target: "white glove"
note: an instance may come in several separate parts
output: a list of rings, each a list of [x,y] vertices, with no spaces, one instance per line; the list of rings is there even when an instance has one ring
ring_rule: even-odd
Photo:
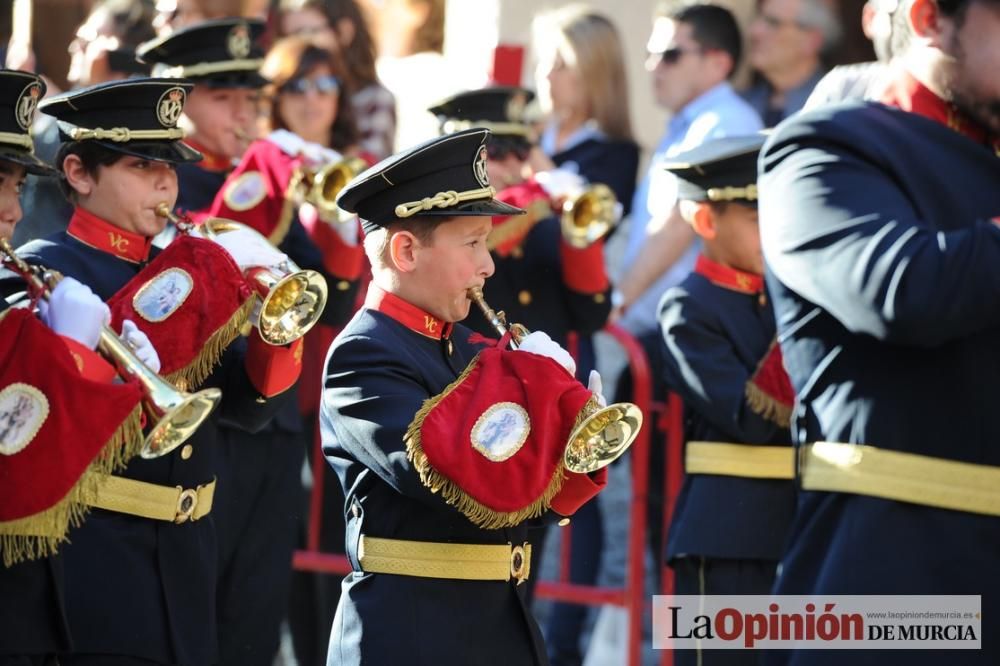
[[[529,352],[553,359],[568,371],[571,375],[575,376],[576,370],[575,362],[570,354],[556,343],[545,333],[541,331],[534,331],[524,338],[519,345],[517,351]]]
[[[301,156],[312,165],[321,165],[339,162],[344,158],[339,152],[325,147],[313,142],[306,141],[298,135],[288,130],[280,129],[274,131],[266,138],[277,146],[285,153],[294,157]]]
[[[239,229],[218,234],[215,239],[234,259],[241,269],[260,266],[265,267],[276,266],[288,260],[288,256],[281,252],[252,232],[244,229]]]
[[[587,388],[590,390],[595,397],[599,406],[603,408],[607,406],[607,402],[603,394],[603,386],[601,376],[597,370],[591,370],[589,376]]]
[[[553,169],[548,171],[542,171],[535,174],[535,180],[545,191],[550,197],[556,199],[570,196],[578,193],[586,187],[587,181],[578,174],[564,169]]]
[[[57,334],[71,338],[91,349],[96,348],[103,325],[110,321],[110,309],[89,287],[70,277],[65,277],[54,288],[48,300],[40,300],[38,304],[40,319]]]
[[[306,202],[299,206],[299,218],[308,228],[312,225],[319,224],[326,224],[333,229],[345,244],[351,247],[358,246],[360,234],[360,223],[357,215],[350,215],[349,219],[341,221],[337,219],[328,219],[328,217],[321,216],[317,208],[310,203]],[[338,214],[348,215],[341,210]]]
[[[147,335],[136,326],[133,321],[127,319],[122,322],[122,340],[132,349],[135,356],[154,372],[159,372],[161,365],[158,354]]]

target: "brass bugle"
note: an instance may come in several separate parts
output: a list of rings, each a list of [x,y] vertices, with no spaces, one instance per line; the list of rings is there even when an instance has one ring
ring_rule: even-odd
[[[618,222],[617,199],[613,191],[607,185],[596,183],[587,187],[577,195],[568,198],[564,201],[560,220],[563,237],[571,247],[585,248],[606,235]]]
[[[250,319],[265,342],[272,345],[286,345],[302,337],[318,322],[327,301],[328,289],[325,278],[317,271],[300,269],[290,258],[277,266],[259,266],[245,269],[244,276],[255,288],[258,300]],[[208,240],[217,240],[219,235],[232,231],[241,230],[255,237],[257,242],[273,247],[269,240],[251,227],[235,221],[223,218],[207,218],[196,230]],[[160,203],[155,210],[156,214],[170,220],[182,232],[191,233],[195,226],[174,214],[167,203]]]
[[[592,473],[610,464],[627,451],[636,438],[643,422],[643,414],[636,404],[625,402],[619,402],[604,407],[592,406],[586,407],[590,412],[570,434],[563,456],[563,463],[567,470],[576,473]],[[497,313],[485,301],[481,288],[473,288],[468,291],[469,298],[480,308],[486,318],[501,336],[512,333],[511,347],[516,349],[528,330],[519,324],[507,325],[502,313]]]
[[[356,215],[347,213],[336,205],[336,199],[341,190],[356,176],[369,167],[363,159],[356,157],[347,157],[339,161],[324,165],[318,168],[299,167],[296,174],[302,186],[302,200],[316,207],[322,219],[336,221],[342,223],[354,221]]]
[[[142,458],[151,459],[168,454],[186,441],[210,415],[221,399],[222,392],[216,388],[204,389],[195,393],[189,393],[178,389],[154,372],[134,355],[131,349],[106,323],[101,330],[97,346],[98,351],[115,366],[117,373],[125,380],[135,379],[142,387],[143,397],[142,405],[150,423],[154,424],[146,436],[140,454]],[[58,272],[32,266],[16,255],[14,250],[6,239],[0,239],[0,250],[6,261],[13,264],[21,275],[32,282],[34,287],[47,299],[52,289],[62,277]]]

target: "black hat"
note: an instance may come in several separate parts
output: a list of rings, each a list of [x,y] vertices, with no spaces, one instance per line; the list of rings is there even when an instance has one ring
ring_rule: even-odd
[[[28,173],[39,175],[55,175],[56,171],[34,155],[34,147],[30,132],[36,109],[46,90],[44,82],[35,74],[21,71],[0,69],[0,160],[14,163],[24,167]]]
[[[764,133],[722,138],[707,142],[694,149],[674,156],[664,163],[664,168],[678,178],[678,199],[695,201],[757,203],[757,161],[758,155],[767,137]]]
[[[493,199],[496,192],[490,185],[486,166],[486,142],[491,132],[485,129],[472,129],[433,139],[384,160],[360,174],[343,188],[337,198],[337,205],[345,211],[357,214],[362,220],[365,231],[369,232],[398,220],[418,216],[485,216],[522,214],[526,211]]]
[[[532,91],[517,87],[498,86],[462,92],[442,101],[427,110],[439,117],[445,134],[475,127],[488,128],[497,136],[514,136],[527,138],[532,134],[527,120],[526,109],[535,96]]]
[[[199,84],[222,88],[263,88],[268,82],[259,72],[265,54],[258,42],[265,29],[265,23],[259,19],[227,18],[194,24],[139,46],[136,53],[140,60],[157,66],[154,70],[157,76],[168,78],[185,78]]]
[[[184,131],[176,126],[192,84],[169,79],[138,78],[104,83],[65,93],[44,101],[38,106],[41,111],[57,119],[61,138],[65,141],[92,141],[117,152],[164,162],[196,162],[204,158],[201,154],[182,142]]]

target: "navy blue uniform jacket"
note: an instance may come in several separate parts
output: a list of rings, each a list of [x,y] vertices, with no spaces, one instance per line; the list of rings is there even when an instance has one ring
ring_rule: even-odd
[[[701,274],[692,273],[679,285],[668,291],[661,302],[659,318],[667,352],[664,358],[665,382],[682,397],[685,408],[685,440],[766,445],[790,445],[790,431],[752,411],[745,397],[745,386],[766,354],[775,335],[774,315],[769,301],[762,306],[757,294],[743,293],[714,284]],[[668,535],[667,560],[685,555],[732,559],[779,559],[795,506],[794,487],[790,481],[698,474],[685,476]]]
[[[977,464],[1000,465],[1000,421],[997,417],[1000,377],[1000,228],[989,221],[1000,214],[1000,160],[993,151],[931,120],[876,104],[841,106],[800,116],[780,126],[762,152],[759,183],[762,238],[785,363],[801,404],[793,425],[798,444],[822,440],[859,444]],[[777,589],[780,593],[982,594],[984,650],[946,658],[966,664],[1000,663],[1000,576],[1000,519],[850,494],[802,492]],[[851,663],[944,663],[941,654],[882,652]],[[814,651],[802,663],[824,663]],[[836,655],[828,663],[843,663]]]
[[[431,542],[519,544],[527,540],[527,527],[522,524],[512,529],[482,530],[424,486],[406,456],[403,435],[424,400],[442,392],[470,363],[478,350],[468,342],[469,330],[456,325],[451,337],[454,350],[449,354],[449,342],[422,336],[382,313],[365,308],[359,311],[336,339],[329,352],[321,412],[323,450],[345,489],[346,551],[356,571],[346,577],[331,636],[327,663],[333,666],[408,664],[415,666],[444,664],[517,666],[546,663],[539,631],[524,601],[524,585],[500,581],[443,580],[396,575],[363,573],[357,559],[360,535]]]
[[[561,240],[559,219],[550,216],[534,226],[519,246],[519,250],[503,257],[494,251],[495,272],[483,289],[485,300],[497,311],[503,310],[509,323],[520,323],[532,331],[543,331],[564,348],[571,330],[588,336],[603,327],[610,312],[610,288],[598,294],[585,294],[570,289],[563,280],[559,247]],[[498,337],[496,331],[486,320],[479,309],[474,307],[463,324],[488,337]],[[528,303],[524,303],[522,294],[526,294]]]
[[[80,528],[69,532],[71,542],[60,549],[65,571],[65,607],[75,653],[128,655],[165,663],[192,665],[211,664],[215,660],[216,642],[215,624],[216,536],[211,514],[198,521],[177,525],[94,508]],[[258,393],[244,370],[245,343],[240,338],[225,352],[221,364],[204,384],[221,388],[225,397],[213,415],[189,441],[194,451],[188,460],[181,459],[180,449],[155,460],[134,459],[121,476],[166,486],[194,487],[212,481],[215,468],[215,438],[219,422],[227,422],[249,430],[260,429],[285,398],[281,396],[257,404]],[[21,247],[17,253],[30,263],[40,263],[88,285],[100,298],[107,300],[139,272],[142,266],[89,246],[62,231],[43,240],[35,240]],[[7,297],[24,289],[21,278],[3,270],[0,274],[0,293]],[[153,247],[150,259],[159,251]],[[226,489],[216,487],[217,495]]]

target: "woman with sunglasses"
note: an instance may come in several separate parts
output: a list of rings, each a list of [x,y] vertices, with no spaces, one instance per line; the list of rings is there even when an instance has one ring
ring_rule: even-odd
[[[221,538],[224,572],[231,572],[219,592],[220,624],[220,664],[270,665],[278,648],[280,625],[285,616],[292,578],[291,559],[300,527],[291,517],[303,514],[301,468],[315,429],[323,355],[333,337],[333,326],[342,326],[353,313],[363,258],[356,217],[342,223],[320,202],[305,196],[316,172],[357,152],[352,110],[341,93],[347,70],[339,55],[298,36],[280,39],[270,48],[259,71],[270,81],[262,108],[263,138],[251,143],[239,164],[227,178],[209,210],[209,215],[243,222],[265,235],[300,267],[322,272],[330,290],[321,323],[306,335],[302,366],[305,376],[299,383],[304,390],[275,418],[268,431],[239,442],[243,455],[233,462],[236,478],[225,500],[239,516],[238,524],[254,526],[233,538]]]
[[[348,71],[347,79],[352,83],[349,97],[359,135],[359,146],[379,160],[392,154],[396,128],[396,102],[392,94],[378,79],[375,63],[375,44],[355,0],[279,0],[277,29],[280,36],[297,35],[310,38],[316,45],[329,50],[339,49]]]

